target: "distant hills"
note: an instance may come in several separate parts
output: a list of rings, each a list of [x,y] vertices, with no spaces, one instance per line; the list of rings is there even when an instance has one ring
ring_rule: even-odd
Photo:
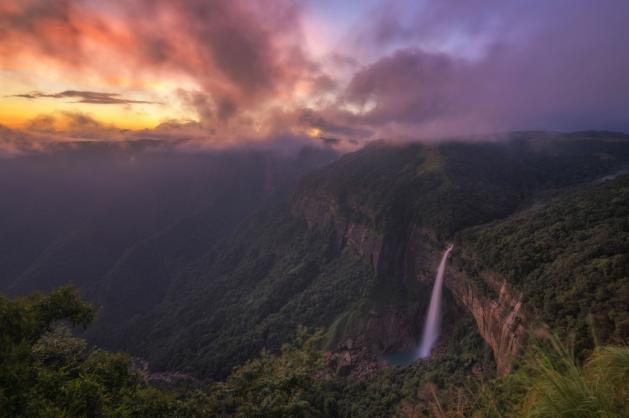
[[[154,369],[185,371],[203,377],[223,378],[232,368],[265,349],[275,350],[292,338],[299,324],[325,328],[329,349],[350,353],[349,370],[358,370],[384,352],[401,350],[416,344],[439,255],[447,242],[457,242],[446,280],[449,324],[465,319],[491,348],[499,371],[509,371],[512,359],[526,343],[525,334],[546,324],[564,336],[576,332],[579,351],[585,356],[595,343],[626,341],[629,331],[622,296],[629,291],[627,266],[629,138],[623,134],[594,131],[570,134],[523,132],[488,141],[449,141],[430,145],[375,143],[339,158],[326,151],[305,150],[295,157],[280,157],[272,152],[240,151],[191,154],[86,145],[52,153],[1,160],[0,167],[0,194],[12,197],[0,205],[0,290],[16,295],[50,289],[69,281],[99,306],[98,320],[87,335],[92,341],[146,358]]]

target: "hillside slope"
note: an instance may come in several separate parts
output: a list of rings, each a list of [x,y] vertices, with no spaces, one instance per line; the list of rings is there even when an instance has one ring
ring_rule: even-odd
[[[470,272],[493,271],[505,278],[513,290],[521,293],[521,300],[531,316],[530,320],[550,325],[553,331],[564,337],[573,334],[578,353],[591,349],[594,344],[622,344],[629,336],[629,314],[626,303],[629,299],[629,175],[623,175],[568,190],[556,197],[541,202],[509,218],[464,231],[460,236],[459,256],[462,260],[462,268]]]
[[[624,135],[605,133],[560,134],[521,133],[497,142],[392,145],[374,144],[347,156],[303,178],[289,204],[278,202],[246,220],[227,240],[184,269],[159,306],[129,322],[111,341],[150,359],[154,367],[182,369],[209,376],[223,376],[234,366],[265,348],[274,349],[290,338],[299,324],[327,327],[331,349],[368,351],[373,359],[384,352],[408,349],[417,342],[435,268],[446,241],[458,240],[457,254],[483,252],[483,248],[473,246],[466,229],[503,219],[507,220],[522,217],[544,215],[528,208],[582,188],[586,196],[599,180],[625,170],[629,163],[629,142]],[[446,307],[446,315],[467,312],[475,318],[480,334],[493,350],[500,373],[510,371],[512,356],[520,350],[526,333],[534,321],[525,315],[536,308],[520,296],[519,279],[486,273],[488,266],[465,269],[458,258],[447,282],[457,306]],[[621,277],[614,277],[610,286],[622,286]],[[572,235],[577,233],[578,225],[566,224]],[[572,248],[558,247],[567,258]],[[623,336],[622,319],[618,333]],[[593,270],[586,273],[594,281]]]

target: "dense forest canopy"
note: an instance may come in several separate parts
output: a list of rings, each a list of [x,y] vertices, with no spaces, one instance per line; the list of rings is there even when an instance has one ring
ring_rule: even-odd
[[[0,168],[7,173],[30,173],[13,203],[3,206],[2,288],[17,297],[1,296],[2,367],[0,375],[0,399],[7,416],[341,416],[551,416],[574,405],[582,416],[623,416],[626,412],[626,367],[629,230],[629,141],[623,134],[545,134],[533,132],[510,135],[501,141],[395,145],[379,142],[331,161],[334,155],[309,149],[289,158],[252,152],[189,158],[136,150],[63,150],[60,156],[73,163],[61,170],[52,156],[27,157],[23,167],[14,160]],[[456,245],[446,269],[442,334],[429,360],[388,364],[387,355],[412,349],[419,339],[438,260],[447,241]],[[118,167],[108,179],[86,177],[65,188],[64,173],[83,172],[89,160]],[[100,186],[116,202],[110,212],[77,198]],[[152,167],[181,167],[174,183],[161,184]],[[190,195],[178,186],[196,177],[198,190]],[[515,341],[513,356],[505,355],[502,340]],[[149,218],[139,216],[145,204],[156,206]],[[53,207],[56,215],[47,220],[36,215]],[[112,185],[129,176],[128,186],[118,191]],[[12,182],[2,176],[0,187],[10,192]],[[127,152],[137,153],[135,164],[126,159]],[[157,186],[137,194],[147,184]]]

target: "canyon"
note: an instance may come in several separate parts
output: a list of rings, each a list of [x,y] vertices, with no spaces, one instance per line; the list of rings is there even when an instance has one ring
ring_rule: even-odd
[[[352,251],[369,260],[377,272],[378,266],[386,263],[384,249],[395,248],[402,265],[394,269],[404,283],[415,281],[431,285],[438,267],[442,246],[435,239],[435,231],[421,229],[415,225],[409,227],[410,232],[408,238],[401,242],[387,240],[388,232],[379,232],[367,224],[352,221],[342,215],[338,203],[328,197],[307,196],[296,197],[293,206],[293,215],[302,218],[310,228],[324,228],[333,225],[340,251]],[[509,288],[506,280],[488,272],[478,275],[481,281],[495,291],[489,295],[481,290],[473,279],[460,268],[461,261],[456,257],[464,250],[453,253],[455,258],[447,270],[445,285],[460,305],[473,316],[480,334],[493,351],[498,374],[503,375],[512,371],[512,361],[522,348],[526,337],[525,318],[523,313],[521,296]],[[417,334],[422,327],[422,317],[425,312],[408,305],[392,305],[381,311],[372,311],[368,320],[348,325],[340,347],[347,352],[360,353],[364,350],[371,351],[371,356],[359,355],[372,361],[385,351],[400,351],[412,349],[417,342]],[[386,270],[379,274],[387,274]]]
[[[626,142],[567,137],[557,141],[542,141],[534,137],[505,144],[447,144],[440,146],[411,145],[398,148],[377,144],[314,173],[303,180],[291,202],[291,214],[312,229],[332,231],[337,251],[353,253],[368,262],[374,270],[376,295],[362,312],[366,315],[353,315],[354,322],[347,324],[334,338],[335,348],[343,352],[364,353],[357,357],[375,359],[384,353],[406,351],[417,345],[430,291],[444,246],[443,242],[454,242],[455,246],[445,279],[445,285],[456,304],[474,319],[477,331],[492,351],[498,375],[506,375],[512,370],[514,361],[526,345],[527,337],[545,327],[539,320],[539,306],[529,306],[516,277],[501,273],[494,266],[480,262],[484,255],[462,238],[468,230],[502,220],[506,222],[533,207],[545,207],[540,203],[577,185],[591,182],[595,186],[602,174],[622,167],[628,157]],[[381,154],[376,165],[368,166],[377,151]],[[577,173],[583,166],[588,166],[589,174]],[[609,152],[601,153],[603,149],[614,150],[612,160]],[[338,178],[344,178],[339,187]]]
[[[461,325],[488,348],[496,374],[508,374],[530,335],[546,324],[567,335],[578,322],[579,349],[586,354],[591,347],[589,323],[594,323],[599,341],[620,341],[625,333],[622,313],[624,243],[617,231],[623,231],[623,173],[629,161],[629,141],[621,134],[607,133],[555,134],[530,132],[514,134],[500,141],[393,144],[378,142],[340,157],[312,150],[286,160],[253,154],[212,155],[201,158],[137,150],[132,163],[120,149],[110,156],[102,150],[68,151],[59,156],[11,161],[0,168],[7,175],[0,178],[0,187],[10,191],[10,176],[24,165],[50,180],[42,189],[34,176],[16,202],[51,193],[60,206],[72,209],[62,221],[48,226],[49,236],[33,237],[25,247],[19,228],[0,225],[16,245],[5,255],[3,288],[23,292],[46,289],[70,281],[100,309],[96,322],[87,332],[88,341],[111,349],[124,350],[149,362],[152,372],[171,372],[222,379],[236,366],[266,350],[277,353],[302,325],[326,331],[326,345],[343,374],[369,375],[383,354],[408,351],[419,343],[437,268],[447,242],[454,244],[444,281],[444,330],[434,352],[443,353],[454,342],[449,339]],[[87,172],[92,161],[108,164],[118,167],[109,181],[120,209],[104,217],[83,208],[83,218],[72,215],[82,208],[71,203],[80,190],[103,186],[90,176],[82,176],[77,189],[56,187],[56,178]],[[198,186],[188,199],[169,199],[185,189],[168,185],[144,188],[160,192],[150,199],[176,200],[172,205],[153,206],[157,222],[149,224],[124,215],[141,213],[134,187],[162,184],[163,177],[154,175],[154,167],[186,167],[180,179],[197,178]],[[2,209],[15,226],[27,224],[43,209],[13,210],[10,204]],[[579,272],[580,300],[570,292],[571,272]],[[483,359],[475,341],[470,348],[470,370]],[[98,265],[82,255],[90,248],[95,255],[106,254]],[[222,176],[231,180],[223,189],[212,187]],[[60,171],[56,159],[78,162]],[[42,257],[32,256],[33,242],[40,246]],[[102,227],[102,220],[119,225],[121,229]],[[584,204],[591,213],[586,219],[580,214]],[[115,189],[119,177],[128,187]],[[46,216],[37,216],[38,225],[47,222]],[[605,273],[606,281],[594,280]],[[599,208],[598,201],[610,202]]]

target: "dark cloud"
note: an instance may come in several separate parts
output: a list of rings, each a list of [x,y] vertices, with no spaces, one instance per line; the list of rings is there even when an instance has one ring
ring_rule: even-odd
[[[334,91],[339,87],[337,81],[327,75],[321,75],[316,77],[312,81],[312,89],[315,94],[323,94]]]
[[[295,0],[270,0],[263,2],[253,2],[246,0],[187,0],[183,1],[155,0],[112,1],[103,6],[109,13],[99,13],[101,8],[82,0],[69,1],[26,0],[15,7],[8,7],[0,14],[0,56],[10,61],[26,54],[40,54],[79,70],[93,66],[95,51],[105,51],[109,62],[123,61],[126,71],[153,71],[191,77],[200,85],[207,101],[211,101],[212,112],[204,114],[213,118],[206,123],[216,123],[230,118],[242,111],[256,111],[267,101],[292,92],[296,83],[322,75],[317,64],[310,60],[302,47],[304,44],[300,26],[301,3]],[[115,95],[88,95],[75,91],[83,103],[138,103]],[[36,94],[25,94],[26,98],[41,97]]]
[[[27,122],[26,127],[28,130],[42,132],[50,132],[56,129],[57,122],[57,118],[50,114],[46,114],[42,115],[39,115],[31,119]]]
[[[339,145],[338,144],[342,142],[341,141],[340,139],[333,137],[328,137],[322,136],[318,138],[326,145],[331,146]]]
[[[333,147],[341,143],[333,138],[309,138],[302,134],[294,134],[287,131],[280,131],[275,134],[259,138],[238,137],[232,141],[212,141],[212,132],[196,121],[174,119],[165,121],[154,128],[135,131],[120,128],[100,122],[88,114],[77,112],[57,112],[40,115],[27,122],[23,128],[11,128],[0,125],[0,158],[4,158],[53,150],[61,146],[68,147],[87,142],[112,142],[122,145],[150,141],[158,148],[184,152],[201,152],[232,148],[273,150],[286,154],[295,154],[305,146]]]
[[[360,40],[371,44],[371,48],[385,48],[393,51],[356,72],[333,112],[328,109],[328,119],[334,122],[370,128],[379,135],[398,135],[411,137],[522,129],[578,130],[591,128],[598,129],[629,130],[629,89],[625,80],[629,70],[629,54],[626,44],[629,34],[626,18],[629,14],[629,2],[608,0],[598,2],[557,0],[553,1],[508,2],[496,0],[474,0],[462,3],[454,0],[425,1],[422,8],[409,1],[387,2],[371,15],[372,20],[365,23]]]
[[[342,117],[335,109],[327,112],[317,111],[310,109],[305,109],[298,112],[295,122],[298,126],[302,126],[306,128],[314,128],[329,135],[336,135],[348,137],[366,137],[370,135],[371,131],[363,126],[354,126]]]
[[[97,120],[88,114],[80,112],[59,111],[48,114],[41,114],[27,121],[23,129],[15,129],[14,132],[28,132],[33,134],[40,138],[45,137],[49,138],[52,142],[65,142],[79,140],[119,140],[126,136],[128,131],[115,126],[103,123]]]
[[[111,93],[87,91],[66,90],[58,93],[51,93],[33,92],[13,95],[10,97],[19,97],[28,99],[47,98],[55,98],[59,99],[64,98],[72,98],[79,99],[76,103],[97,104],[161,104],[163,103],[150,101],[134,100],[121,97],[119,93]]]
[[[471,81],[467,79],[469,72],[465,63],[456,60],[444,54],[428,53],[415,49],[404,49],[382,59],[356,73],[353,77],[342,99],[344,103],[350,104],[361,110],[361,120],[370,124],[390,122],[413,122],[420,123],[443,114],[453,115],[466,110],[460,99],[461,90],[469,87]]]
[[[8,63],[22,56],[43,56],[79,71],[99,72],[94,64],[122,63],[127,75],[136,72],[194,81],[196,87],[179,90],[178,98],[199,122],[169,122],[149,134],[166,136],[180,134],[186,137],[230,136],[230,140],[255,136],[289,136],[305,130],[315,137],[336,138],[344,142],[382,137],[417,137],[523,129],[579,130],[596,129],[629,130],[629,91],[626,80],[629,69],[629,55],[627,51],[629,2],[622,0],[555,0],[551,1],[457,0],[384,0],[356,30],[357,53],[352,57],[353,45],[341,45],[317,63],[307,53],[301,27],[303,9],[298,0],[269,0],[262,2],[243,0],[113,0],[103,7],[84,0],[25,0],[0,8],[0,57]],[[116,94],[86,91],[67,91],[56,93],[29,92],[18,96],[30,99],[45,97],[75,99],[83,103],[131,104],[140,102]],[[32,122],[33,128],[43,132],[57,123],[44,117]],[[335,80],[321,69],[331,66],[344,75]],[[86,126],[91,135],[109,129]]]
[[[334,66],[339,67],[345,69],[347,68],[351,69],[356,68],[359,64],[357,60],[353,56],[346,54],[337,52],[333,52],[324,58],[328,61]]]

